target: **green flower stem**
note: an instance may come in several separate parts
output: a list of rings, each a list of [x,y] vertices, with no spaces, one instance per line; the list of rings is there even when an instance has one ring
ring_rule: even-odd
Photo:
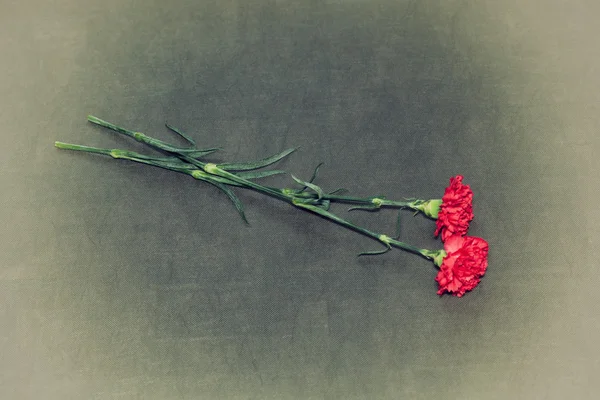
[[[282,191],[275,190],[239,177],[229,172],[222,170],[214,164],[206,164],[204,169],[207,173],[226,178],[245,186],[287,202],[299,208],[313,212],[325,218],[380,242],[387,247],[393,246],[413,253],[421,256],[433,262],[440,252],[421,249],[417,247],[391,238],[385,235],[376,233],[365,228],[360,227],[324,209],[311,204],[304,202],[299,198],[294,195],[289,195]]]
[[[371,206],[375,208],[385,207],[400,208],[409,208],[418,211],[417,206],[420,203],[424,200],[404,201],[395,201],[374,197],[365,198],[348,196],[334,195],[325,193],[320,197],[325,200],[329,200],[332,202],[337,202],[351,204],[355,204],[367,206]],[[317,195],[313,193],[301,193],[296,195],[296,197],[307,198],[317,198]]]
[[[292,193],[299,198],[325,200],[332,202],[355,204],[359,206],[350,208],[349,210],[358,209],[374,211],[384,207],[404,209],[411,209],[417,213],[421,213],[427,217],[433,219],[437,219],[442,201],[441,199],[422,200],[420,199],[412,199],[404,201],[397,201],[389,200],[379,197],[371,197],[365,198],[328,194],[321,191],[320,193],[303,192],[299,193],[292,189],[282,189],[282,193]]]
[[[293,204],[298,207],[303,209],[308,210],[325,218],[364,235],[378,241],[388,248],[391,246],[419,255],[429,260],[434,261],[435,257],[438,253],[437,251],[432,251],[420,248],[391,238],[386,235],[380,234],[358,226],[328,211],[313,205],[307,204],[294,199]]]
[[[380,242],[387,247],[393,246],[421,256],[433,262],[440,252],[421,249],[417,247],[391,238],[386,235],[376,233],[365,228],[363,228],[343,219],[332,213],[320,207],[305,202],[300,198],[281,191],[275,190],[239,177],[229,172],[222,170],[214,164],[206,164],[203,170],[207,173],[229,179],[247,187],[287,202],[299,208],[310,211],[325,218]]]
[[[374,232],[356,225],[320,207],[307,203],[296,195],[291,195],[281,191],[261,185],[239,177],[229,172],[223,170],[215,164],[206,164],[203,170],[207,173],[229,179],[239,184],[287,202],[299,208],[310,211],[347,228],[355,231],[380,242],[385,246],[389,248],[392,246],[421,256],[436,263],[443,251],[433,251],[419,248],[415,246],[393,239],[388,236]],[[344,199],[362,200],[363,199],[344,197]],[[326,195],[321,199],[329,199]],[[399,203],[401,202],[390,202],[388,203]],[[334,197],[342,197],[344,196],[331,196]]]

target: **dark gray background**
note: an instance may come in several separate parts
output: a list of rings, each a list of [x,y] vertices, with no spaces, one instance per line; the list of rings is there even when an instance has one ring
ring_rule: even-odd
[[[598,1],[313,1],[176,1],[68,0],[23,2],[4,0],[0,6],[0,185],[0,397],[8,399],[431,399],[534,399],[592,398],[599,388],[600,360],[598,300],[598,148],[600,69]],[[463,174],[475,193],[475,214],[470,233],[490,242],[489,270],[480,286],[463,298],[436,295],[435,269],[429,262],[398,250],[377,258],[356,259],[357,252],[379,248],[364,237],[252,192],[239,192],[252,225],[244,226],[222,193],[180,174],[97,156],[62,152],[52,147],[55,140],[107,147],[140,149],[140,145],[86,123],[87,113],[166,139],[171,137],[162,124],[166,120],[192,134],[201,144],[224,147],[223,160],[250,160],[296,145],[302,149],[280,165],[306,179],[319,161],[327,161],[317,182],[328,190],[343,186],[360,195],[440,197],[451,175]],[[403,215],[402,238],[424,248],[439,249],[431,221]],[[350,213],[351,220],[391,235],[396,213]],[[289,177],[267,179],[270,184],[291,185]]]

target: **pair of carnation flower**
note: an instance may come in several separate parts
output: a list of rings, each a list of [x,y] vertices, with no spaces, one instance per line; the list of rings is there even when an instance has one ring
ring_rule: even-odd
[[[444,244],[444,250],[431,251],[414,247],[356,226],[330,213],[325,209],[298,200],[300,191],[293,190],[291,195],[285,191],[259,185],[249,179],[268,176],[283,171],[253,171],[270,165],[291,153],[295,149],[289,149],[281,153],[256,162],[246,163],[229,163],[218,165],[200,161],[201,156],[213,153],[215,149],[198,149],[193,141],[177,129],[167,125],[167,127],[187,140],[192,144],[192,148],[180,148],[142,134],[122,128],[93,116],[88,116],[89,121],[133,138],[153,148],[170,154],[170,157],[154,157],[118,149],[106,149],[55,142],[58,148],[96,153],[147,164],[187,174],[215,185],[226,193],[244,219],[243,206],[237,197],[226,185],[249,188],[287,201],[376,239],[387,245],[388,249],[393,245],[420,254],[433,261],[439,269],[436,279],[439,286],[438,294],[448,293],[460,297],[477,286],[487,267],[488,243],[481,238],[466,236],[470,222],[473,218],[472,205],[473,193],[468,185],[462,183],[463,177],[459,175],[452,178],[441,199],[424,201],[420,200],[411,203],[399,202],[388,202],[392,206],[409,207],[437,220],[435,235],[440,236]],[[324,194],[320,188],[310,182],[295,180],[315,191],[319,200]],[[371,207],[384,205],[383,199],[364,199]],[[336,195],[338,201],[350,200],[355,203],[356,198],[344,198]],[[227,172],[229,170],[241,171],[240,175]],[[245,178],[240,177],[245,170]]]
[[[473,193],[469,185],[462,184],[463,176],[459,175],[450,179],[450,184],[446,189],[441,201],[434,200],[436,206],[429,216],[437,217],[435,235],[441,237],[446,255],[441,260],[437,259],[433,262],[440,268],[436,278],[439,287],[438,294],[448,293],[460,297],[477,286],[481,278],[485,274],[487,267],[488,243],[482,238],[467,236],[470,222],[473,218],[472,203]]]

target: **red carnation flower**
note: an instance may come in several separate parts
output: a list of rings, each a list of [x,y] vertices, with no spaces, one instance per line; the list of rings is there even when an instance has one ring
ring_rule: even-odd
[[[449,236],[456,235],[462,236],[467,233],[470,221],[473,219],[472,205],[473,193],[469,185],[462,184],[463,176],[459,175],[450,179],[450,185],[446,188],[445,193],[442,198],[442,202],[436,223],[436,229],[435,234],[436,238],[441,232],[442,237],[442,241],[446,241]]]
[[[466,292],[471,290],[477,286],[480,281],[481,276],[485,274],[488,263],[487,259],[488,251],[488,243],[483,239],[476,237],[463,236],[454,235],[447,238],[444,244],[444,248],[446,255],[443,259],[436,280],[439,286],[438,296],[446,292],[461,298]]]

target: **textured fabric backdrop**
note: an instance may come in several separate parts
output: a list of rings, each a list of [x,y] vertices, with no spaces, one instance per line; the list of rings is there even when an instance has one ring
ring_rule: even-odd
[[[4,0],[0,6],[0,185],[0,398],[14,399],[587,399],[597,394],[600,359],[598,303],[598,162],[600,111],[598,1],[390,1],[182,0],[174,1],[70,0],[17,2]],[[218,190],[176,173],[102,157],[56,150],[53,141],[140,150],[142,146],[85,122],[89,113],[129,128],[176,141],[163,125],[165,120],[191,134],[202,145],[224,147],[219,160],[252,160],[296,145],[302,148],[279,165],[306,180],[317,163],[325,161],[317,183],[329,190],[342,186],[361,196],[440,198],[450,176],[462,173],[475,192],[475,216],[470,233],[490,241],[489,270],[479,287],[461,299],[436,295],[435,268],[427,261],[397,250],[375,258],[356,258],[358,252],[380,248],[375,242],[254,192],[239,192],[251,224],[245,227],[227,199]],[[405,213],[401,237],[421,247],[438,249],[431,221]],[[375,214],[355,212],[348,219],[392,235],[397,213],[387,209]],[[289,176],[267,178],[269,185],[292,185]]]

